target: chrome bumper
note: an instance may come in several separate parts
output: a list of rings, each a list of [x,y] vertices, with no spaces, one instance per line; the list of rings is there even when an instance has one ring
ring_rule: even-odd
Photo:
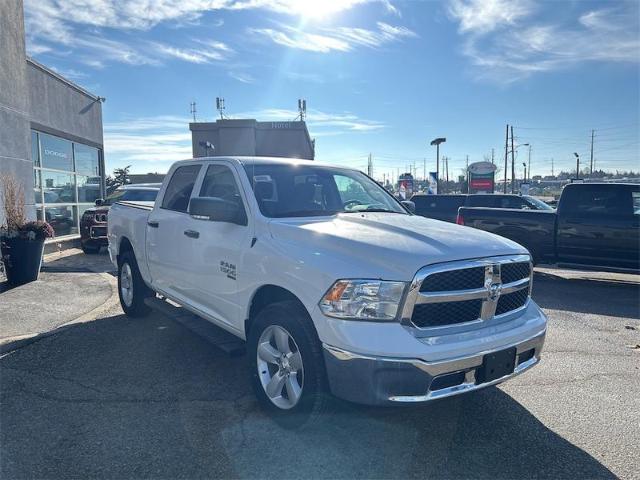
[[[366,356],[323,344],[325,361],[331,390],[334,395],[353,402],[375,405],[424,402],[472,391],[503,382],[529,369],[539,363],[546,332],[546,329],[531,338],[493,350],[483,351],[473,355],[436,362],[428,362],[418,359],[408,359]],[[513,372],[494,380],[482,383],[476,383],[476,373],[483,364],[485,355],[516,347],[516,364]]]

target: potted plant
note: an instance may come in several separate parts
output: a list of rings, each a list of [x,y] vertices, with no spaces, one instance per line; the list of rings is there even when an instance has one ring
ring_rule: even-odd
[[[4,175],[0,176],[0,196],[4,213],[4,223],[0,228],[0,247],[4,268],[8,283],[15,286],[37,280],[42,261],[45,239],[54,235],[53,229],[47,222],[39,221],[26,221],[24,191],[22,187],[13,176]]]

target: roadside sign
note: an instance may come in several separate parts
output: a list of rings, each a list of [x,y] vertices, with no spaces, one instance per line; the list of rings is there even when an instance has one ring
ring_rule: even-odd
[[[495,176],[496,166],[490,162],[476,162],[469,165],[467,172],[468,176],[468,186],[469,193],[493,193],[495,185],[494,174]]]

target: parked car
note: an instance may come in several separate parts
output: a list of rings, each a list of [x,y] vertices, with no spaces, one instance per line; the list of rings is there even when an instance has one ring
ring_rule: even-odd
[[[154,205],[120,202],[111,207],[108,222],[109,253],[118,270],[118,287],[122,309],[130,316],[144,315],[156,292],[246,341],[251,380],[260,403],[284,425],[296,428],[321,410],[328,391],[350,401],[377,405],[412,404],[469,392],[506,380],[538,364],[546,332],[546,317],[530,297],[532,267],[525,248],[499,236],[414,215],[383,188],[359,171],[300,160],[220,157],[179,161],[171,167]]]
[[[107,234],[107,221],[109,209],[115,202],[122,201],[143,201],[154,202],[161,184],[157,184],[146,184],[124,185],[119,187],[115,190],[105,199],[99,199],[95,201],[95,207],[86,209],[81,217],[80,222],[81,248],[85,254],[93,254],[98,253],[101,247],[108,245]]]
[[[562,192],[556,211],[517,211],[502,209],[472,208],[460,207],[457,223],[495,233],[520,243],[531,253],[535,262],[565,263],[609,268],[640,269],[640,184],[610,184],[586,183],[567,185]]]
[[[466,194],[438,195],[418,194],[411,197],[416,207],[415,213],[422,216],[455,223],[459,207],[463,206],[536,210],[552,210],[552,207],[534,197],[525,195],[505,194]]]

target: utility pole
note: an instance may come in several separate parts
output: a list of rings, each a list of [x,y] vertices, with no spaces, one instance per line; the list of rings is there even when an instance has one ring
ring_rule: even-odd
[[[196,103],[195,101],[190,103],[190,113],[192,114],[194,124],[196,121]]]
[[[554,172],[554,160],[552,157],[551,160],[552,177],[555,177]]]
[[[447,188],[448,190],[449,175],[448,166],[448,162],[449,158],[447,156],[446,159],[446,176]]]
[[[531,176],[531,144],[529,144],[528,149],[528,165],[529,179]],[[527,179],[525,174],[525,176],[525,182]]]
[[[594,138],[595,130],[592,129],[591,141],[590,158],[590,172],[591,176],[593,174],[594,166],[594,159],[593,155],[594,143]]]
[[[503,193],[506,194],[507,192],[507,180],[508,158],[508,142],[509,130],[509,126],[507,123],[506,128],[505,150],[504,165],[504,178]]]
[[[368,168],[367,173],[371,178],[373,174],[372,156],[371,152],[368,157]]]
[[[511,147],[512,163],[511,167],[512,171],[511,182],[511,193],[515,193],[515,152],[514,143],[513,126],[510,127],[511,133]]]
[[[491,150],[491,160],[492,164],[495,164],[494,160],[495,150],[493,147]],[[468,164],[468,160],[467,158],[467,162]]]

